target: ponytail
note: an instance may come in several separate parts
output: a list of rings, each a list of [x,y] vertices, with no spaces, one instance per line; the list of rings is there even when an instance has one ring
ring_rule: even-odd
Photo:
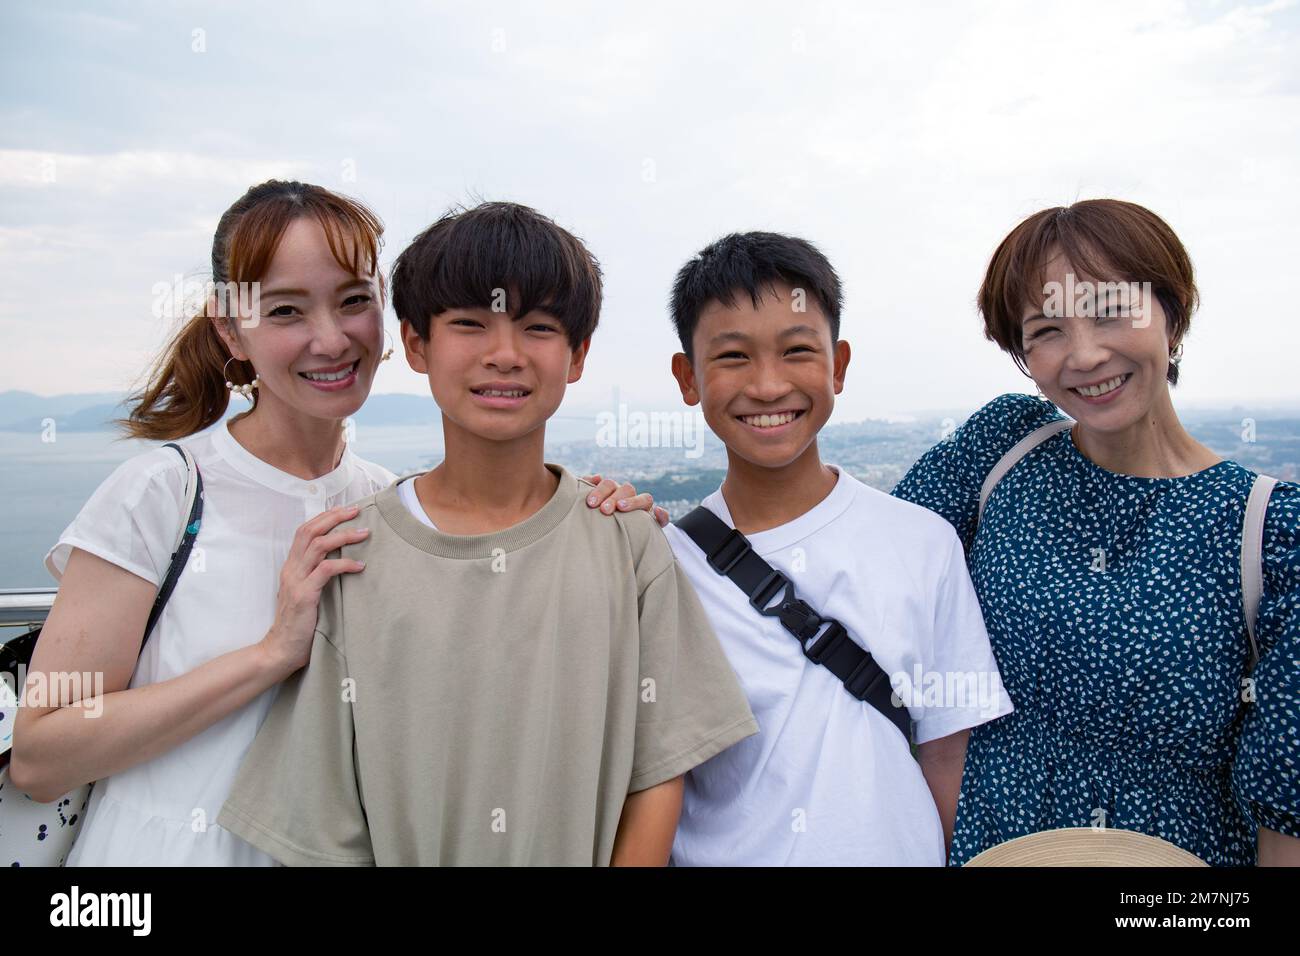
[[[222,419],[229,405],[230,393],[225,383],[245,384],[252,380],[249,362],[233,361],[205,309],[189,319],[155,362],[148,374],[147,383],[128,398],[128,404],[133,406],[128,416],[115,422],[131,437],[159,441],[173,440],[194,434]]]

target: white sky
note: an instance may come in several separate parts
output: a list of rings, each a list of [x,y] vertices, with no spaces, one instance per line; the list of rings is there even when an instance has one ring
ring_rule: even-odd
[[[586,373],[565,404],[570,410],[610,408],[613,389],[634,406],[676,407],[680,401],[667,367],[677,346],[665,307],[673,272],[698,248],[727,231],[771,228],[817,241],[845,279],[844,335],[856,350],[835,420],[977,406],[1003,391],[1033,388],[983,336],[972,301],[990,252],[1022,217],[1043,207],[1106,195],[1143,203],[1167,219],[1191,251],[1204,299],[1186,346],[1179,403],[1300,404],[1295,368],[1300,327],[1288,290],[1300,258],[1300,16],[1293,1],[1248,4],[1139,0],[1038,3],[698,3],[610,4],[7,3],[0,45],[0,341],[6,356],[0,387],[50,393],[126,389],[168,331],[151,313],[152,287],[179,274],[202,278],[217,217],[251,184],[274,175],[312,181],[365,199],[387,223],[385,263],[450,203],[488,197],[533,204],[585,239],[604,265],[607,300]],[[427,392],[398,354],[381,368],[376,392]]]

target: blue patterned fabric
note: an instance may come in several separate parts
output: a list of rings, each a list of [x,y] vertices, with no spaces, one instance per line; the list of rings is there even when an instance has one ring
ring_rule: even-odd
[[[1300,485],[1282,481],[1272,493],[1265,523],[1263,592],[1258,619],[1259,663],[1244,686],[1250,655],[1241,597],[1240,542],[1245,505],[1255,474],[1231,460],[1181,478],[1140,478],[1106,471],[1078,452],[1068,429],[1050,438],[1014,467],[996,487],[976,528],[982,481],[1004,453],[1033,429],[1062,417],[1054,405],[1032,396],[1009,394],[992,401],[918,460],[893,493],[945,516],[962,538],[998,665],[1016,710],[971,731],[950,858],[954,866],[1007,839],[1046,829],[1102,824],[1163,837],[1214,865],[1253,865],[1259,825],[1300,838]]]

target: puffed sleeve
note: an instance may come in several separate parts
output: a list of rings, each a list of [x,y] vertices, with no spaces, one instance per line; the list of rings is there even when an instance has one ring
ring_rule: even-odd
[[[1254,824],[1293,837],[1300,837],[1300,485],[1284,481],[1275,488],[1268,507],[1263,544],[1263,585],[1257,623],[1260,658],[1252,674],[1255,700],[1247,706],[1232,772],[1233,789],[1242,810]]]
[[[926,451],[893,490],[892,495],[922,506],[944,517],[954,527],[967,553],[972,545],[978,517],[979,494],[985,478],[1005,453],[1036,428],[1063,417],[1053,404],[1029,395],[1007,393],[983,406],[952,433]]]
[[[60,581],[73,548],[78,548],[112,563],[158,586],[165,575],[181,530],[187,468],[183,458],[172,448],[159,447],[123,462],[97,488],[45,557],[45,567],[56,579]]]

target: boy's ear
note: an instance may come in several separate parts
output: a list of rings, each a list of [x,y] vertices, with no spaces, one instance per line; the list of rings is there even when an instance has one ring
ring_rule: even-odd
[[[400,334],[404,347],[405,355],[409,366],[418,373],[427,374],[428,370],[424,355],[424,349],[427,344],[418,334],[411,323],[404,319],[400,324]]]
[[[592,336],[588,336],[577,345],[572,351],[569,373],[567,383],[571,384],[579,380],[582,374],[586,357],[589,351]]]
[[[841,339],[834,345],[833,377],[834,393],[838,395],[842,392],[847,369],[851,356],[851,349],[849,343],[845,340]]]
[[[683,400],[687,405],[693,406],[700,403],[700,399],[693,367],[685,353],[679,352],[673,355],[671,362],[672,372],[678,383],[682,394]]]

